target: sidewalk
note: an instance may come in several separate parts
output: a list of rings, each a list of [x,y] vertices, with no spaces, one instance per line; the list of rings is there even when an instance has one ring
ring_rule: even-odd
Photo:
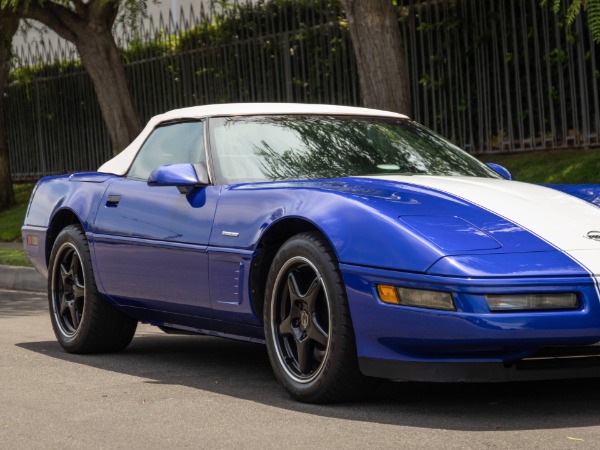
[[[16,290],[44,291],[47,289],[46,280],[36,269],[29,267],[10,266],[0,265],[0,288]],[[12,243],[0,242],[0,248],[6,248],[23,249],[23,243]]]

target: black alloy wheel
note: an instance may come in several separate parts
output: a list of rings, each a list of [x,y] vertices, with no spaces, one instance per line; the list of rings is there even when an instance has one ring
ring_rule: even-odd
[[[57,340],[64,349],[71,353],[92,353],[113,352],[122,350],[132,341],[138,322],[114,307],[98,292],[93,271],[89,246],[84,232],[79,225],[69,225],[60,232],[53,245],[48,268],[48,297],[51,321]]]
[[[272,263],[266,284],[264,314],[265,335],[270,361],[277,379],[292,397],[304,402],[321,403],[352,400],[368,395],[374,382],[360,373],[358,366],[354,333],[344,284],[335,255],[325,238],[315,231],[295,235],[285,242],[278,251]]]
[[[303,256],[296,256],[288,259],[279,272],[275,281],[274,294],[277,301],[271,303],[273,323],[273,337],[277,350],[277,357],[289,377],[300,383],[306,383],[315,379],[323,368],[323,364],[329,350],[330,320],[330,312],[328,295],[323,283],[322,276],[313,263]]]
[[[82,321],[84,312],[85,292],[85,279],[80,255],[74,245],[69,242],[65,242],[58,250],[55,260],[58,270],[54,270],[51,282],[52,313],[54,314],[56,322],[61,333],[68,337],[73,337],[77,332]]]

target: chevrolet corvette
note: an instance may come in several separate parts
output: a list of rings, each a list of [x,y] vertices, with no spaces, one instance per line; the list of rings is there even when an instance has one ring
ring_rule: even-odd
[[[153,117],[132,144],[94,172],[41,178],[33,191],[22,230],[25,249],[34,266],[48,279],[49,312],[57,341],[69,353],[93,353],[121,351],[132,341],[138,321],[154,325],[167,332],[197,333],[265,344],[276,378],[291,396],[305,402],[331,402],[363,397],[378,379],[446,382],[527,380],[600,376],[598,360],[600,336],[600,216],[598,186],[541,186],[514,181],[507,170],[494,164],[485,164],[406,116],[386,111],[340,106],[288,104],[227,104],[184,108]]]

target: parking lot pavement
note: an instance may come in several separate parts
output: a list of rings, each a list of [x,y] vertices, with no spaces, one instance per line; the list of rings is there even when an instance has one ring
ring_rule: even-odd
[[[287,448],[291,449],[324,448],[596,448],[600,438],[600,389],[598,380],[570,382],[486,385],[442,385],[411,383],[386,383],[368,402],[325,406],[306,405],[292,401],[279,387],[271,371],[265,349],[261,346],[208,337],[166,335],[151,326],[141,325],[131,347],[118,355],[69,355],[60,349],[54,339],[43,294],[0,290],[0,448]]]

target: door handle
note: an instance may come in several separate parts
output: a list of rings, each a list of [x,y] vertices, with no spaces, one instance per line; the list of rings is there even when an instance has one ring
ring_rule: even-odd
[[[121,199],[121,195],[109,195],[106,202],[106,206],[109,207],[117,207]]]

